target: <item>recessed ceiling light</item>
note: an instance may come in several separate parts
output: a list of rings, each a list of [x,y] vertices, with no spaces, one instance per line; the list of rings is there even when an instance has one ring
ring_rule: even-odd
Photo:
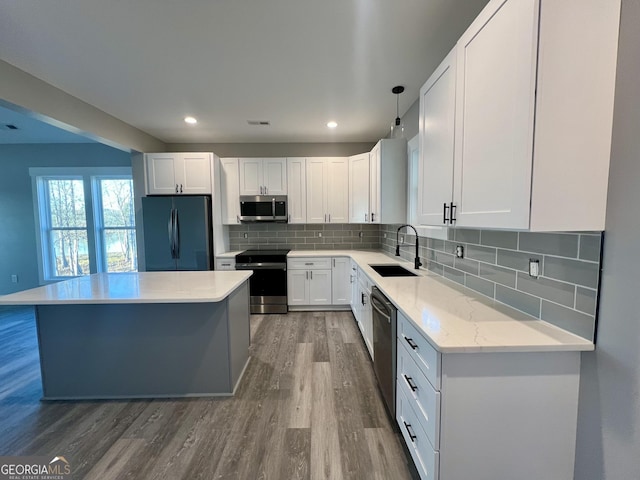
[[[195,124],[197,123],[197,119],[191,116],[188,116],[184,118],[184,121],[189,124]]]
[[[327,127],[333,129],[337,127],[338,123],[334,121],[330,121],[327,123]]]

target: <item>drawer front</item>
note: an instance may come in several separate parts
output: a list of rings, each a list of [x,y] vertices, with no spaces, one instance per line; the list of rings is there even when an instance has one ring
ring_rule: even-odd
[[[437,480],[439,475],[439,453],[434,451],[420,422],[411,404],[411,400],[408,400],[400,383],[398,382],[397,394],[396,419],[406,444],[411,454],[421,479],[426,480]]]
[[[415,413],[417,414],[428,437],[434,450],[439,450],[440,400],[440,392],[436,391],[423,373],[418,367],[405,346],[398,341],[397,356],[397,380],[398,384],[404,391],[406,398],[413,403]]]
[[[215,266],[216,270],[235,270],[235,259],[231,259],[219,258],[221,259],[216,259],[216,264]]]
[[[400,312],[398,312],[398,320],[397,331],[399,342],[406,346],[409,353],[419,367],[436,390],[440,390],[440,354],[427,341],[414,325]]]
[[[323,269],[331,269],[331,257],[299,257],[295,258],[289,259],[288,258],[287,263],[289,269],[300,270]]]
[[[373,283],[365,273],[359,268],[358,269],[358,281],[363,284],[366,289],[366,290],[370,291],[373,284]]]

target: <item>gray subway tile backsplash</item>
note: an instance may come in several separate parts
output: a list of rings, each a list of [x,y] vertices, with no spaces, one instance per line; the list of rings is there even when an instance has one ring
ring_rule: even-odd
[[[541,299],[537,297],[500,285],[496,285],[495,299],[506,304],[535,317],[539,318],[540,312],[540,307]]]
[[[583,260],[588,260],[597,262],[600,260],[601,240],[601,235],[581,235],[580,237],[579,258]]]
[[[518,243],[518,232],[508,231],[482,230],[481,235],[480,244],[485,245],[499,247],[509,249],[517,249]]]
[[[485,296],[542,319],[590,340],[594,338],[601,239],[600,232],[558,233],[542,233],[490,230],[460,229],[448,229],[446,240],[421,237],[419,253],[428,270],[465,286]],[[398,225],[380,225],[380,243],[382,249],[390,253],[395,252],[395,232]],[[534,278],[528,275],[530,259],[539,260],[541,269],[541,276]],[[401,257],[411,261],[415,253],[414,247],[405,246],[401,248]],[[464,245],[466,258],[460,259],[454,256],[456,245]],[[406,242],[414,237],[406,236]]]
[[[544,276],[567,282],[573,283],[587,287],[596,288],[598,284],[599,272],[599,265],[596,263],[591,263],[583,261],[556,257],[545,257],[544,264]]]
[[[593,340],[594,334],[593,316],[589,315],[543,300],[542,302],[541,317],[542,319],[559,327],[587,339]]]
[[[578,254],[578,234],[547,233],[519,232],[519,250],[527,252],[531,252],[554,255],[571,258],[576,258]]]
[[[494,265],[480,263],[480,276],[495,283],[501,284],[510,287],[515,288],[516,284],[516,271]]]
[[[564,305],[570,307],[574,307],[575,295],[575,285],[561,282],[542,277],[534,278],[525,273],[519,272],[517,279],[517,289],[526,293]]]

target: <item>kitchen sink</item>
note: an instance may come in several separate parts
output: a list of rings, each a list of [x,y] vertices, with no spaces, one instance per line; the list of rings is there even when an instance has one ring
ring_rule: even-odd
[[[391,277],[412,276],[416,276],[418,275],[405,268],[399,265],[392,264],[380,265],[370,265],[369,266],[380,275],[383,277]]]

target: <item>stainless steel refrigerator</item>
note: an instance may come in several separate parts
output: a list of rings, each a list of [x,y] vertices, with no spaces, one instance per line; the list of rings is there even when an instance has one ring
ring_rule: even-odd
[[[148,196],[142,198],[144,234],[145,262],[147,271],[196,270],[213,270],[213,257],[211,221],[211,198],[207,196]]]

